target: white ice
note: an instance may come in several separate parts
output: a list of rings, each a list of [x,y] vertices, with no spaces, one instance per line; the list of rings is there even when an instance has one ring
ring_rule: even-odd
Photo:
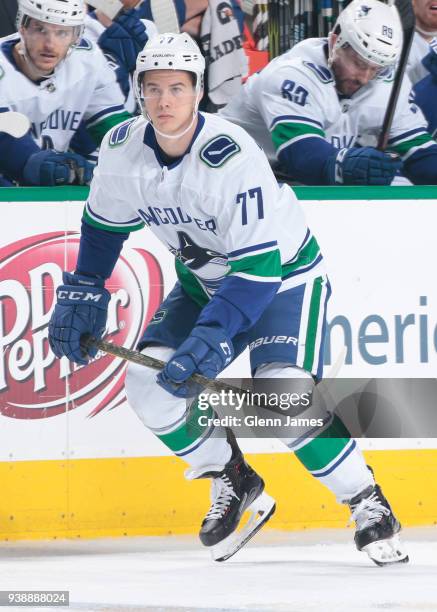
[[[366,555],[355,550],[352,540],[353,530],[320,530],[297,532],[267,532],[258,534],[249,544],[226,563],[214,563],[195,537],[180,536],[67,541],[0,543],[0,590],[70,590],[70,609],[91,611],[218,612],[315,611],[319,612],[406,611],[437,611],[437,527],[404,529],[403,538],[409,549],[411,563],[382,568],[373,565]],[[33,607],[20,609],[49,610],[54,608]]]

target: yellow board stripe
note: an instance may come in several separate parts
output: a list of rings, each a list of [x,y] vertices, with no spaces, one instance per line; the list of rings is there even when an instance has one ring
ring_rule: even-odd
[[[2,500],[0,519],[0,540],[62,538],[79,538],[136,535],[197,534],[202,518],[209,506],[209,481],[188,482],[183,478],[184,462],[174,457],[148,457],[144,458],[91,459],[60,461],[0,462],[0,481],[2,485]],[[277,510],[267,528],[289,530],[329,527],[345,527],[349,516],[347,508],[336,503],[333,495],[309,475],[292,453],[247,455],[247,459],[266,481],[266,491],[277,499]],[[366,451],[366,460],[374,469],[376,477],[403,525],[429,525],[437,522],[437,450]]]

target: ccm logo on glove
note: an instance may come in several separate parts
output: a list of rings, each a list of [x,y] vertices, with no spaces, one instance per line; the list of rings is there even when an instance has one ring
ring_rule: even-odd
[[[87,301],[92,301],[97,302],[102,298],[102,294],[87,293],[80,291],[74,291],[58,290],[57,295],[58,299],[66,299],[80,301],[78,300]]]

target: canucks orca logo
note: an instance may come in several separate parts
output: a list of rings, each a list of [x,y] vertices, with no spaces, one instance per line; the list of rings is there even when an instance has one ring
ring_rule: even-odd
[[[194,242],[192,238],[187,233],[182,231],[177,232],[179,243],[178,247],[169,246],[169,251],[186,266],[192,270],[200,270],[209,264],[213,264],[221,266],[227,267],[227,256],[212,250],[203,248]],[[220,277],[224,276],[227,273],[223,270],[220,270]]]
[[[371,8],[371,7],[365,5],[361,5],[358,12],[358,16],[360,17],[364,17],[370,12]]]

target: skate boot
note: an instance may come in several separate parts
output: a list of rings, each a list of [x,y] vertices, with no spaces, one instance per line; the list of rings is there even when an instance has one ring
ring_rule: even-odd
[[[220,466],[207,466],[201,470],[187,470],[186,475],[187,479],[202,478],[212,478],[211,500],[212,504],[202,523],[199,535],[201,541],[204,546],[211,547],[212,556],[215,561],[224,561],[228,559],[247,543],[261,528],[275,512],[275,500],[263,492],[264,484],[262,479],[246,462],[238,446],[233,446],[233,453],[231,459],[224,468]],[[251,518],[236,532],[245,511],[249,511]]]
[[[348,502],[351,512],[350,522],[355,521],[356,525],[356,530],[354,538],[357,549],[366,552],[372,561],[379,566],[383,566],[395,563],[407,563],[409,558],[399,537],[401,525],[394,515],[388,502],[378,484],[367,488]]]

